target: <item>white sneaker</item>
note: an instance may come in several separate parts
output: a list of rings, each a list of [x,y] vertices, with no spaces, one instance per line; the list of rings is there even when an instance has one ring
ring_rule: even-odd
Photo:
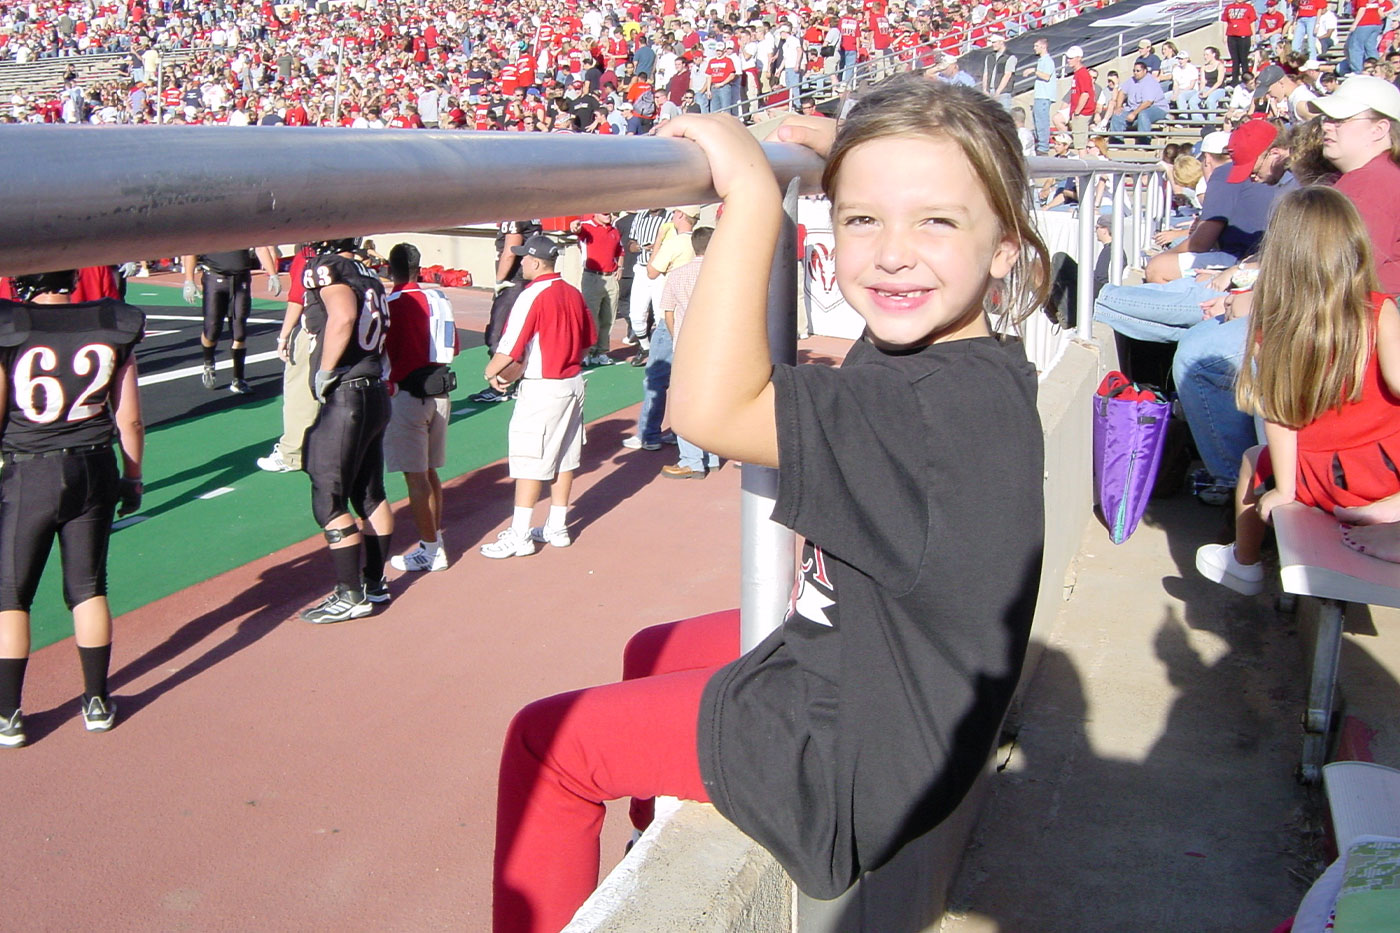
[[[1240,563],[1235,554],[1234,545],[1209,544],[1199,548],[1196,554],[1196,567],[1203,576],[1210,580],[1221,584],[1243,595],[1254,596],[1262,592],[1264,576],[1262,564],[1258,563],[1248,565]]]
[[[256,464],[261,470],[278,473],[292,471],[291,467],[284,461],[280,449],[280,445],[274,445],[272,452],[268,456],[257,458]]]
[[[391,558],[390,563],[395,570],[411,572],[418,571],[442,571],[448,569],[448,560],[444,550],[439,547],[430,552],[421,542],[418,546],[402,555],[396,555]]]
[[[508,527],[497,535],[497,540],[480,546],[480,553],[488,558],[501,559],[517,556],[526,556],[534,554],[536,550],[535,543],[528,532],[522,536],[516,533],[513,527]]]
[[[566,528],[551,529],[547,527],[531,527],[530,536],[533,541],[541,543],[547,543],[553,547],[562,548],[570,546],[571,538]]]
[[[623,440],[622,445],[625,448],[635,450],[639,449],[652,451],[660,449],[661,444],[654,442],[645,442],[638,436],[629,436]]]

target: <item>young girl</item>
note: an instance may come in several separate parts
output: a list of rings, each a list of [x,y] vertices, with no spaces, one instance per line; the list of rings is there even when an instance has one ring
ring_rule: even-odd
[[[1036,408],[1036,376],[1018,344],[993,337],[988,312],[1015,321],[1044,303],[1049,259],[1027,216],[1027,175],[1011,116],[977,91],[910,78],[890,80],[864,97],[832,140],[829,122],[800,118],[784,126],[783,137],[829,154],[822,183],[833,204],[837,284],[867,325],[841,367],[771,365],[765,309],[768,276],[781,220],[781,193],[759,147],[741,124],[725,117],[681,117],[661,133],[694,141],[706,156],[725,208],[711,240],[674,360],[671,417],[678,433],[722,457],[778,468],[780,488],[773,518],[805,536],[802,568],[783,624],[741,658],[736,611],[645,629],[627,645],[622,682],[540,700],[518,713],[505,739],[499,787],[494,883],[496,931],[559,930],[596,885],[603,800],[664,794],[710,802],[776,857],[804,892],[831,899],[951,813],[984,766],[1018,678],[1038,589],[1043,535],[1042,435]]]
[[[1278,201],[1263,242],[1245,353],[1236,387],[1237,404],[1242,411],[1259,413],[1265,420],[1266,449],[1247,451],[1236,492],[1236,542],[1232,545],[1206,545],[1197,551],[1196,566],[1205,577],[1246,595],[1258,594],[1264,586],[1259,550],[1272,509],[1295,500],[1346,517],[1349,509],[1400,494],[1400,478],[1394,465],[1400,462],[1400,320],[1394,302],[1378,292],[1368,233],[1351,200],[1331,187],[1307,187],[1290,192]],[[1263,489],[1272,476],[1273,488]]]

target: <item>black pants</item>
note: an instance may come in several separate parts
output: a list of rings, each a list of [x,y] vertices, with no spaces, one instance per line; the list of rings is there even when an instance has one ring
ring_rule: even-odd
[[[1251,36],[1227,36],[1227,50],[1231,63],[1230,81],[1235,82],[1239,81],[1248,64],[1251,41]]]
[[[119,475],[114,452],[109,446],[79,454],[59,454],[31,459],[9,458],[0,473],[0,611],[29,610],[56,536],[61,548],[64,597],[69,609],[93,597],[106,595],[106,565],[111,527],[119,492]]]
[[[353,507],[362,518],[367,518],[386,497],[383,476],[383,434],[390,417],[390,403],[387,390],[382,382],[360,378],[336,387],[321,406],[315,421],[307,433],[303,453],[304,466],[312,481],[312,508],[315,519],[323,528]]]
[[[203,277],[203,336],[212,344],[217,344],[221,336],[225,317],[229,320],[232,340],[237,343],[245,342],[247,321],[251,308],[251,272],[224,274],[206,271]]]

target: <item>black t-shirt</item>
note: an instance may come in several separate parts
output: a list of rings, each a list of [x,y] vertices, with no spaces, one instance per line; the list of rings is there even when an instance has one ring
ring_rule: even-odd
[[[951,813],[984,767],[1020,673],[1038,590],[1043,538],[1043,440],[1035,402],[1037,380],[1019,345],[978,338],[937,344],[909,354],[887,354],[862,341],[854,345],[841,368],[776,366],[773,374],[781,470],[774,520],[806,536],[802,566],[784,624],[751,651],[718,671],[705,688],[698,725],[698,751],[704,784],[718,809],[773,853],[803,891],[823,899],[838,895]]]
[[[303,272],[304,299],[303,318],[306,327],[313,337],[312,370],[322,369],[322,344],[328,317],[319,289],[335,284],[345,284],[353,290],[358,311],[350,338],[336,366],[330,368],[346,379],[362,377],[388,378],[388,357],[382,352],[388,325],[387,307],[383,285],[359,260],[335,254],[319,255],[308,261]]]
[[[575,119],[575,127],[580,130],[587,130],[593,123],[600,106],[598,100],[590,94],[586,94],[574,100],[571,105],[570,110]]]
[[[35,453],[111,442],[115,431],[111,400],[112,383],[142,337],[145,318],[140,309],[112,299],[62,305],[37,305],[0,300],[0,357],[8,384],[8,404],[0,447],[6,453]]]
[[[198,260],[210,271],[222,275],[230,275],[253,270],[259,265],[255,252],[250,249],[238,250],[203,254]]]

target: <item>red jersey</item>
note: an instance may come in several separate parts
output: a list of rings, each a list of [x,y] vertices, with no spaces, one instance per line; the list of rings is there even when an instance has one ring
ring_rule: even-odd
[[[846,51],[853,51],[857,49],[860,35],[860,22],[855,16],[842,16],[839,21],[841,40],[841,50]]]
[[[1356,18],[1354,26],[1378,26],[1383,24],[1383,20],[1390,10],[1392,4],[1387,0],[1355,0],[1355,10]]]
[[[516,66],[512,64],[507,64],[500,69],[499,80],[501,85],[502,93],[507,96],[513,95],[519,84]]]
[[[1073,73],[1072,80],[1071,107],[1073,108],[1075,101],[1079,100],[1081,95],[1085,96],[1083,103],[1077,111],[1072,110],[1073,115],[1084,116],[1093,116],[1096,111],[1096,96],[1092,77],[1088,68],[1082,65]]]
[[[1296,13],[1296,18],[1312,18],[1322,11],[1325,6],[1325,0],[1299,0]]]
[[[1260,35],[1272,35],[1281,33],[1286,22],[1284,15],[1275,9],[1268,9],[1259,20]]]
[[[284,124],[288,126],[305,126],[309,124],[309,116],[303,105],[297,104],[287,109],[284,115]]]
[[[705,65],[705,70],[712,87],[726,86],[735,78],[736,71],[733,61],[726,55],[721,55],[708,60]]]
[[[893,42],[889,23],[887,17],[882,13],[872,13],[869,20],[869,28],[872,34],[872,42],[875,49],[883,51],[889,48]]]
[[[77,282],[71,298],[74,303],[95,301],[105,298],[120,299],[116,269],[113,265],[81,267],[78,271]]]
[[[1226,36],[1247,37],[1253,34],[1254,24],[1258,17],[1253,4],[1245,0],[1236,0],[1224,7],[1220,18],[1226,25]]]

